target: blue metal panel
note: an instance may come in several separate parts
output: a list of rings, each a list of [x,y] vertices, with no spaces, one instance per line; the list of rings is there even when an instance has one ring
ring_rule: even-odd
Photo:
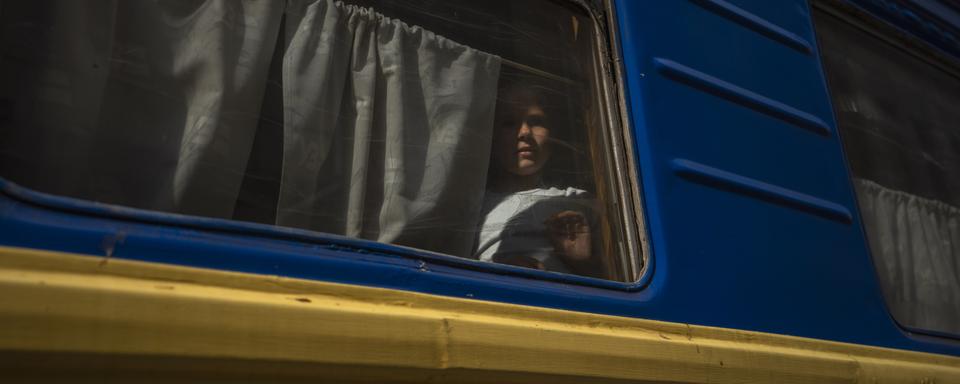
[[[172,264],[402,289],[461,297],[573,309],[588,312],[628,315],[623,311],[646,295],[631,292],[636,286],[481,262],[428,253],[390,245],[300,230],[139,210],[58,197],[27,190],[0,179],[0,245],[46,249],[92,255],[107,263],[114,258],[168,263]]]
[[[358,284],[598,313],[762,331],[882,346],[960,355],[960,344],[951,340],[910,336],[898,329],[886,311],[860,227],[818,59],[808,8],[803,0],[740,0],[638,1],[617,1],[629,108],[642,181],[647,225],[656,268],[647,285],[614,283],[464,260],[359,240],[281,228],[126,209],[43,195],[0,182],[0,244],[61,250],[111,258],[124,258]]]
[[[642,308],[645,317],[868,344],[958,354],[957,341],[924,339],[906,334],[894,323],[885,307],[856,212],[853,195],[816,50],[809,10],[804,1],[734,1],[702,0],[655,2],[617,1],[629,103],[642,177],[653,253],[657,267],[650,286],[652,300]]]

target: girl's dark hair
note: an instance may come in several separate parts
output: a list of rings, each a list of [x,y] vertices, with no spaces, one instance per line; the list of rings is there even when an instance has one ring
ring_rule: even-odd
[[[568,113],[564,112],[569,106],[563,84],[535,75],[515,70],[505,70],[501,74],[498,84],[498,107],[510,95],[519,95],[520,102],[534,104],[543,109],[551,132],[551,137],[554,141],[559,140],[562,148],[570,145],[565,142],[570,141],[570,121],[564,118]]]

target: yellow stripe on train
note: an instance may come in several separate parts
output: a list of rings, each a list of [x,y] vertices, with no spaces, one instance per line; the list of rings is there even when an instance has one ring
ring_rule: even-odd
[[[601,315],[453,298],[384,289],[22,249],[0,247],[0,367],[6,378],[84,381],[211,381],[216,379],[271,382],[299,380],[401,382],[589,383],[622,382],[743,383],[941,383],[960,382],[960,358],[754,332]]]

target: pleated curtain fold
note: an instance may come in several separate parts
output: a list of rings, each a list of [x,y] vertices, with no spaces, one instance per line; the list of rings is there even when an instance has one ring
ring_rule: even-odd
[[[42,1],[6,6],[44,10],[42,28],[15,22],[5,32],[5,44],[22,45],[13,56],[3,59],[3,80],[30,94],[3,94],[16,102],[12,116],[20,131],[3,133],[0,155],[13,171],[11,178],[44,191],[134,207],[231,219],[253,144],[274,52],[282,48],[283,150],[276,224],[433,250],[458,255],[469,255],[486,181],[500,58],[364,8],[333,1],[220,0],[168,1],[115,0],[94,2]]]

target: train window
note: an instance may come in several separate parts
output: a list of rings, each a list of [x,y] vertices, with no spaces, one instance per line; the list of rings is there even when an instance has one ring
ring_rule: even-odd
[[[410,247],[476,260],[621,281],[635,281],[642,262],[632,249],[638,220],[623,212],[631,199],[623,192],[630,179],[617,173],[622,133],[610,116],[607,42],[595,13],[586,5],[573,1],[483,2],[462,0],[112,1],[49,0],[0,3],[0,75],[4,84],[0,93],[0,176],[44,192],[143,209],[299,228]]]
[[[884,293],[894,318],[904,326],[912,329],[960,335],[960,176],[960,62],[881,25],[867,25],[851,11],[823,6],[815,14],[815,22],[839,128],[851,172],[865,231]]]

